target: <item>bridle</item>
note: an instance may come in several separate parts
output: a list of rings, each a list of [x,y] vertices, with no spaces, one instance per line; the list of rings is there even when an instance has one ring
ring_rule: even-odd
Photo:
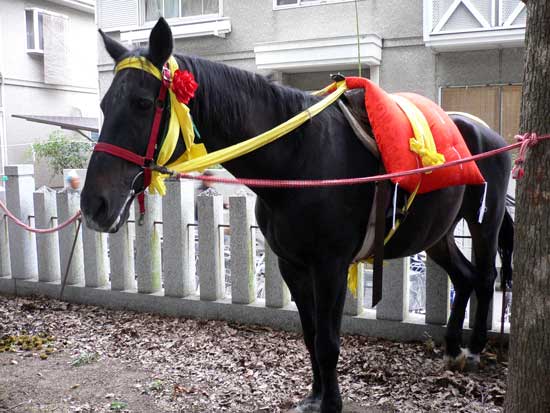
[[[151,184],[153,192],[164,194],[164,186],[161,175],[169,175],[170,171],[165,165],[172,156],[181,132],[186,150],[183,155],[174,162],[179,163],[198,155],[202,155],[204,145],[194,143],[194,127],[187,106],[180,99],[174,90],[173,80],[179,71],[177,63],[172,56],[160,70],[144,57],[130,57],[123,60],[117,64],[115,72],[130,68],[142,70],[156,77],[161,83],[159,93],[155,102],[155,111],[145,154],[144,156],[117,145],[104,142],[97,143],[94,148],[94,152],[103,152],[125,160],[140,167],[141,171],[134,178],[132,184],[132,191],[138,192],[137,197],[140,209],[140,221],[145,212],[144,192]],[[168,128],[164,136],[161,132],[162,120],[168,106],[167,98],[170,98],[171,107],[168,119]],[[143,174],[144,180],[143,187],[138,191],[134,188],[137,178]],[[194,92],[187,97],[193,97]]]
[[[171,80],[170,71],[166,63],[162,70],[162,77],[160,91],[155,103],[156,107],[145,156],[142,156],[120,146],[108,143],[98,142],[94,148],[94,152],[104,152],[128,161],[139,166],[143,169],[144,183],[142,190],[137,194],[140,211],[140,215],[145,214],[144,192],[151,182],[152,169],[154,166],[154,156],[158,141],[161,122],[166,104],[166,99],[167,93]],[[134,178],[134,182],[139,175],[139,174]]]

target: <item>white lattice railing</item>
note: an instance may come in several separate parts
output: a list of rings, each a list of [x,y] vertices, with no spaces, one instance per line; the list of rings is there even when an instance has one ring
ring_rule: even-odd
[[[522,45],[525,33],[526,13],[525,4],[519,0],[424,0],[424,41],[428,46],[442,51],[476,49],[492,47],[518,47]]]

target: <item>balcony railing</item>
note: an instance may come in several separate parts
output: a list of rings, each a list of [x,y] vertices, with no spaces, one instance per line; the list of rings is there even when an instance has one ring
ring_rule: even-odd
[[[519,0],[424,0],[424,40],[427,46],[442,51],[470,50],[505,47],[518,47],[523,45],[525,33],[526,13],[525,4]]]

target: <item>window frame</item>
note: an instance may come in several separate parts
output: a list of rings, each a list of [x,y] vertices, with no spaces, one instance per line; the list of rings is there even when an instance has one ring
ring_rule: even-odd
[[[28,11],[32,12],[33,32],[33,48],[29,48],[27,42],[27,36],[25,36],[25,49],[28,54],[37,55],[44,55],[44,44],[43,19],[42,22],[42,29],[40,29],[39,22],[39,15],[47,15],[56,16],[61,18],[68,19],[67,15],[62,14],[39,8],[35,7],[27,7],[23,10],[25,11],[24,17],[25,21],[25,32],[27,35],[27,22],[26,15]],[[40,48],[40,33],[42,30],[42,48]]]
[[[43,55],[44,51],[43,47],[40,49],[40,33],[39,20],[38,18],[39,14],[43,14],[43,11],[37,8],[31,8],[25,8],[25,20],[26,38],[25,36],[26,44],[26,53],[32,54]],[[28,33],[29,31],[27,19],[27,15],[28,11],[32,13],[33,35],[33,43],[32,48],[29,47],[28,40]],[[42,46],[43,44],[43,27],[42,29]]]
[[[219,9],[217,14],[206,14],[191,16],[182,16],[167,18],[165,18],[168,23],[172,25],[185,24],[190,24],[198,22],[206,21],[210,21],[219,19],[223,17],[223,0],[219,0]],[[148,28],[152,28],[156,23],[156,21],[149,21],[145,20],[145,2],[148,0],[141,0],[139,3],[139,10],[138,10],[141,27]],[[179,14],[181,14],[181,0],[179,0]],[[163,1],[163,8],[164,6],[164,0]]]
[[[303,5],[302,2],[304,0],[295,0],[297,4],[281,5],[277,5],[277,0],[273,0],[273,10],[284,10],[288,9],[308,7],[340,3],[354,2],[356,0],[315,0],[309,1]]]

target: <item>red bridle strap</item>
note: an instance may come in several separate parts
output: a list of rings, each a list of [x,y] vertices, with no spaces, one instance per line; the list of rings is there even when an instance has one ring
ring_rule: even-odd
[[[94,152],[104,152],[112,155],[126,160],[139,166],[144,167],[146,158],[142,156],[138,155],[131,151],[123,148],[119,146],[102,142],[98,142],[94,148]]]

